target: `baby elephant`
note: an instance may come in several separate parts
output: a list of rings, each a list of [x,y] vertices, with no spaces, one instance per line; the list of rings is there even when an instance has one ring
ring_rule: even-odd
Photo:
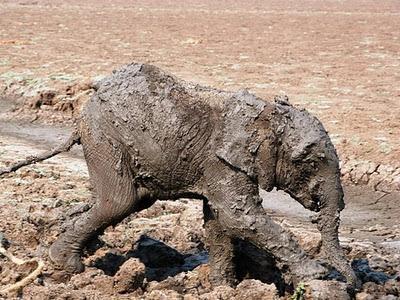
[[[274,187],[284,190],[305,207],[319,213],[315,221],[321,233],[322,247],[327,261],[347,278],[349,284],[354,285],[358,281],[343,253],[338,241],[339,213],[344,206],[337,154],[322,124],[306,111],[294,108],[284,99],[279,99],[274,103],[267,102],[245,91],[235,93],[222,91],[185,82],[151,65],[134,63],[124,66],[99,83],[94,94],[85,106],[75,131],[65,144],[50,152],[15,165],[2,172],[10,172],[24,165],[42,160],[69,149],[76,143],[82,144],[97,202],[60,235],[50,249],[49,256],[54,263],[71,272],[83,272],[81,253],[86,243],[109,226],[116,224],[132,213],[148,208],[157,200],[185,198],[203,199],[205,224],[210,255],[211,281],[216,284],[233,284],[235,280],[233,257],[233,241],[240,238],[270,253],[279,268],[288,271],[295,283],[326,275],[326,269],[307,255],[290,233],[271,220],[262,208],[259,187],[270,192]]]

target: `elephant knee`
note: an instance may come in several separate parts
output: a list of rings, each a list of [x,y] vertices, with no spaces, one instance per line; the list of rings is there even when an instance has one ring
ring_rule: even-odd
[[[220,215],[221,223],[228,232],[234,233],[234,235],[244,235],[244,232],[251,230],[256,230],[257,217],[253,214],[248,213],[246,214],[245,212],[232,209],[228,209],[223,211]]]

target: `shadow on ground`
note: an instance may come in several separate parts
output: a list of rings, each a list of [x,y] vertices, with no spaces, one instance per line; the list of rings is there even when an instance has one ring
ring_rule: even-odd
[[[146,266],[145,277],[148,281],[162,281],[171,276],[172,277],[182,272],[191,271],[200,265],[208,262],[208,253],[202,246],[187,253],[182,254],[175,249],[162,242],[147,236],[143,235],[134,245],[133,249],[125,253],[120,252],[112,249],[103,256],[95,260],[92,264],[93,267],[103,270],[106,275],[113,276],[117,273],[120,267],[130,258],[137,258]],[[238,280],[241,280],[249,278],[258,279],[265,283],[274,283],[280,294],[293,290],[293,286],[285,284],[283,273],[276,266],[274,260],[269,254],[246,242],[239,240],[235,242],[235,261]],[[367,259],[357,259],[352,262],[352,266],[358,276],[363,283],[370,282],[379,285],[383,285],[390,280],[400,281],[399,275],[389,275],[381,271],[372,269]],[[325,279],[343,281],[344,279],[337,271],[333,270]],[[97,243],[97,247],[101,246]]]
[[[102,257],[98,258],[93,262],[92,266],[103,270],[106,275],[113,276],[117,273],[121,265],[130,258],[138,258],[146,267],[146,271],[145,276],[148,281],[161,281],[170,276],[174,276],[182,272],[186,272],[192,270],[200,265],[208,262],[208,252],[200,247],[199,249],[195,249],[190,253],[182,254],[173,248],[160,241],[156,240],[145,235],[142,235],[139,240],[135,243],[134,248],[126,253],[122,253],[116,250],[111,250]]]

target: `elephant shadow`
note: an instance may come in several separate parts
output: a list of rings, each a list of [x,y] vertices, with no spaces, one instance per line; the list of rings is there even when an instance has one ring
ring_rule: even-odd
[[[149,281],[162,281],[169,277],[172,277],[182,272],[190,271],[202,264],[208,263],[208,254],[202,243],[196,248],[187,253],[182,253],[160,241],[143,234],[136,243],[134,249],[124,253],[119,252],[118,250],[112,249],[103,256],[98,258],[92,262],[91,266],[103,270],[106,275],[113,276],[117,273],[122,264],[131,258],[138,258],[145,266],[145,278]],[[274,258],[266,251],[259,248],[243,240],[234,240],[235,250],[234,262],[236,267],[236,273],[238,281],[251,278],[256,279],[268,284],[274,283],[281,295],[286,292],[293,293],[293,286],[284,280],[285,270],[281,270],[276,266]],[[383,272],[374,270],[370,267],[368,259],[357,259],[352,261],[352,266],[357,275],[363,283],[368,282],[372,282],[381,285],[393,277]],[[334,268],[324,280],[335,280],[344,281],[344,277],[339,273]],[[101,246],[97,243],[97,247]]]
[[[159,240],[154,239],[146,235],[142,235],[136,243],[134,248],[125,253],[112,249],[103,256],[98,258],[92,262],[91,266],[103,270],[106,275],[113,276],[117,273],[119,269],[125,262],[131,258],[138,258],[145,266],[145,278],[149,281],[161,281],[171,276],[172,277],[182,272],[186,272],[194,269],[200,265],[208,262],[208,254],[202,245],[187,253],[183,254]]]
[[[282,295],[286,292],[293,293],[294,288],[289,282],[285,282],[284,277],[286,270],[282,270],[278,269],[273,258],[268,252],[264,251],[249,243],[239,240],[236,244],[237,255],[235,255],[237,272],[238,279],[252,278],[257,279],[265,283],[274,283],[279,291],[280,295]],[[390,268],[380,267],[376,268],[375,264],[364,258],[359,258],[351,261],[351,267],[362,284],[369,283],[375,284],[383,288],[389,280],[400,282],[400,274],[391,274]],[[336,270],[328,265],[325,266],[331,271],[323,278],[319,278],[322,280],[334,280],[344,282],[346,281],[345,277]],[[355,292],[350,290],[350,293]]]
[[[91,266],[103,270],[106,275],[113,276],[117,273],[120,267],[130,258],[138,258],[145,266],[145,278],[149,281],[161,281],[171,276],[171,277],[183,272],[191,271],[201,264],[208,263],[208,254],[202,243],[196,248],[187,253],[182,253],[160,241],[143,234],[136,243],[134,249],[125,253],[112,249],[103,256],[98,258],[91,263]],[[234,260],[236,268],[237,278],[240,281],[247,278],[258,279],[263,282],[268,283],[275,283],[278,289],[281,293],[288,290],[288,286],[285,283],[281,271],[275,266],[273,257],[266,252],[242,240],[237,240],[234,242],[235,248],[235,253]],[[98,242],[91,248],[97,248],[101,246]]]
[[[274,283],[278,291],[281,295],[287,292],[293,292],[293,286],[289,283],[285,282],[284,275],[285,270],[279,269],[276,265],[274,257],[267,251],[259,248],[248,242],[243,240],[238,239],[234,241],[235,250],[234,259],[237,279],[240,281],[244,279],[257,279],[268,284]]]

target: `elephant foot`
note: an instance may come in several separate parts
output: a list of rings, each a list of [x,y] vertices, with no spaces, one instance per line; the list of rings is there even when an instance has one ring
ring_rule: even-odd
[[[222,286],[229,286],[233,287],[237,285],[238,284],[238,280],[234,277],[230,276],[226,276],[218,275],[210,273],[209,280],[211,284],[213,287]]]
[[[360,291],[362,287],[362,281],[357,277],[355,273],[353,273],[353,274],[347,277],[347,281],[349,286],[356,291]]]
[[[49,250],[49,257],[54,264],[58,267],[63,269],[68,272],[73,273],[79,273],[83,272],[85,268],[81,260],[80,251],[72,248],[71,243],[66,241],[59,237],[52,245]]]
[[[329,274],[329,270],[320,263],[317,261],[311,260],[307,260],[309,261],[301,261],[290,268],[292,275],[293,275],[292,279],[293,283],[295,286],[301,282],[306,282],[315,279],[321,279],[325,277]]]

